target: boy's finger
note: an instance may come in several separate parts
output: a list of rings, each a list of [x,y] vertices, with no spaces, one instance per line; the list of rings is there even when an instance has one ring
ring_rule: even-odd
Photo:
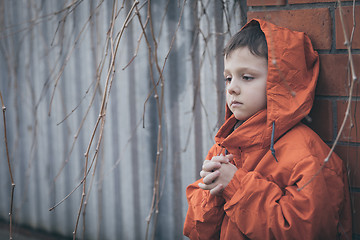
[[[213,162],[224,163],[229,163],[229,158],[226,156],[214,156],[211,161]]]
[[[210,190],[214,188],[214,184],[208,185],[203,183],[199,183],[198,185],[201,189],[206,190]]]
[[[207,185],[211,184],[219,177],[220,173],[219,171],[215,171],[215,172],[209,174],[205,177],[203,179],[204,184],[208,184]]]
[[[200,170],[200,177],[203,178],[207,176],[209,173],[210,175],[210,172],[202,170],[201,172]]]
[[[215,171],[215,170],[220,168],[221,166],[222,165],[217,162],[213,162],[209,161],[205,163],[204,163],[202,167],[202,170],[205,171],[210,172]]]
[[[203,162],[202,169],[204,169],[204,167],[205,167],[212,161],[208,160],[206,160]]]
[[[209,190],[207,189],[208,187],[208,185],[202,183],[198,183],[198,185],[201,189],[205,190]]]
[[[228,158],[229,162],[232,160],[233,160],[234,155],[233,154],[229,154],[225,156],[227,157],[225,158]]]
[[[218,195],[221,194],[222,190],[223,192],[223,186],[222,184],[218,184],[217,186],[210,190],[210,194],[214,195]]]
[[[209,160],[204,160],[203,165],[201,166],[203,166],[209,163],[211,161]]]

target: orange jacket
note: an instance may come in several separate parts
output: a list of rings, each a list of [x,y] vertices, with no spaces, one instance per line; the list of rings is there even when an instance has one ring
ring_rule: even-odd
[[[223,192],[222,197],[214,196],[198,187],[200,180],[188,186],[186,193],[189,205],[184,227],[184,234],[192,239],[344,239],[351,239],[351,217],[349,193],[346,172],[342,160],[334,153],[320,172],[318,172],[329,152],[328,146],[309,128],[299,121],[308,114],[312,106],[319,69],[319,58],[306,34],[282,28],[261,20],[257,20],[266,37],[269,50],[268,55],[267,108],[257,113],[232,132],[236,120],[227,106],[225,122],[215,137],[216,144],[211,148],[206,158],[210,160],[214,156],[226,150],[234,156],[233,163],[239,169]],[[297,190],[310,181],[301,191]]]

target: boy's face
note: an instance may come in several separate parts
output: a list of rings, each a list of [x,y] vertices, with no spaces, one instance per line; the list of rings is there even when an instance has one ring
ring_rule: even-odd
[[[248,47],[241,47],[231,52],[229,55],[225,56],[224,63],[224,75],[226,83],[226,102],[229,108],[237,119],[241,121],[245,121],[260,110],[266,108],[266,87],[268,66],[267,65],[267,59],[263,57],[257,56],[251,53]]]

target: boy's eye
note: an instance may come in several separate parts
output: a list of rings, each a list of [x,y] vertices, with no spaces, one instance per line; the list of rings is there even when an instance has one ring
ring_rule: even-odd
[[[255,78],[253,77],[248,75],[244,75],[242,76],[243,80],[248,81],[249,81]]]
[[[225,82],[230,82],[232,80],[231,77],[227,76],[226,78],[225,76]]]

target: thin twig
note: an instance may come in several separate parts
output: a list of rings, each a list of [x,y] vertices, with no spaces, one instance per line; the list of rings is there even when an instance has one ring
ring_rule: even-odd
[[[57,207],[70,197],[84,182],[90,171],[92,167],[94,160],[93,160],[90,166],[85,175],[77,186],[67,195],[60,201],[48,210],[50,211],[54,210]],[[91,145],[92,141],[93,141],[96,130],[100,121],[100,118],[98,118],[96,125],[95,123],[95,128],[91,137],[91,140],[89,145]],[[86,155],[85,153],[85,157],[87,157]],[[87,150],[90,151],[90,149]]]
[[[63,9],[62,11],[67,11],[67,12],[64,16],[59,22],[53,37],[53,41],[52,39],[50,46],[53,46],[54,41],[58,31],[60,28],[60,26],[64,24],[66,20],[70,13],[74,12],[74,11],[80,4],[83,0],[78,0],[80,1],[75,1],[69,6]],[[61,12],[56,12],[58,13],[53,13],[56,15],[60,13]]]
[[[157,90],[154,83],[153,67],[152,62],[152,49],[148,38],[146,33],[145,26],[146,26],[148,22],[150,17],[148,15],[146,21],[146,25],[143,24],[141,18],[140,14],[139,9],[137,6],[135,12],[138,18],[139,23],[141,27],[148,49],[148,58],[150,75],[150,79],[153,84],[153,88],[149,93],[144,103],[143,112],[143,118],[142,116],[143,122],[143,128],[145,128],[145,115],[146,105],[151,96],[154,91],[155,93],[154,98],[155,98],[157,106],[159,105],[158,99],[158,95]],[[149,3],[148,3],[149,5],[151,4]]]
[[[60,175],[65,166],[69,161],[70,157],[75,146],[76,141],[79,135],[87,117],[94,102],[97,90],[100,88],[100,77],[102,73],[103,69],[105,65],[105,60],[109,53],[105,50],[109,48],[108,47],[109,41],[107,41],[107,43],[104,49],[104,54],[97,69],[96,79],[96,84],[94,89],[93,94],[86,112],[83,117],[79,127],[74,137],[74,139],[70,150],[66,159],[63,163],[54,179],[54,183]]]
[[[345,125],[350,115],[350,112],[353,95],[353,91],[355,83],[357,79],[354,66],[351,49],[352,42],[350,41],[349,41],[343,17],[341,2],[342,1],[338,0],[340,18],[344,36],[345,41],[344,44],[345,45],[347,49],[350,66],[352,80],[350,85],[348,101],[346,110],[344,118],[335,140],[326,158],[324,159],[323,164],[321,167],[314,176],[311,177],[309,181],[305,183],[302,187],[298,188],[298,192],[305,188],[308,184],[310,184],[321,171],[329,160],[334,150],[337,145],[341,135],[345,127]],[[353,32],[356,25],[355,22],[353,24]],[[352,20],[355,21],[355,18]],[[353,9],[355,6],[354,4]]]
[[[8,165],[11,182],[11,197],[10,202],[9,221],[9,239],[11,240],[12,238],[12,223],[13,209],[13,205],[14,193],[15,185],[12,173],[8,148],[7,134],[6,127],[6,117],[5,115],[6,109],[1,92],[0,90],[0,96],[2,107],[3,117],[4,133],[4,137],[6,152]]]
[[[155,96],[158,112],[158,119],[159,123],[158,127],[157,146],[157,150],[155,166],[154,173],[154,179],[153,196],[150,211],[148,216],[146,219],[147,223],[146,234],[145,239],[148,239],[150,223],[152,218],[153,213],[155,213],[154,220],[152,238],[154,240],[158,213],[159,213],[160,189],[160,182],[161,170],[163,154],[163,142],[162,135],[163,131],[162,120],[164,108],[164,79],[163,72],[169,55],[174,44],[177,32],[180,25],[186,0],[184,0],[179,19],[178,24],[173,36],[170,44],[169,49],[165,57],[164,62],[162,67],[160,67],[158,59],[158,43],[155,35],[152,21],[151,8],[151,3],[152,2],[148,1],[148,5],[147,20],[149,20],[150,31],[151,33],[152,41],[154,45],[154,52],[153,50],[155,65],[157,70],[159,74],[159,80],[155,84],[152,69],[152,63],[151,58],[152,54],[152,50],[143,25],[141,21],[140,15],[138,15],[140,24],[142,28],[148,47],[150,71],[153,88],[150,92],[144,104],[143,120],[144,119],[145,107],[146,103],[154,90]],[[160,97],[157,93],[157,87],[159,83],[161,92]]]
[[[51,19],[55,16],[67,11],[68,13],[66,14],[68,14],[74,11],[80,4],[84,0],[77,0],[75,1],[69,5],[58,11],[43,15],[20,23],[7,26],[4,27],[0,32],[0,39],[4,39],[15,35],[24,32],[29,32],[37,25],[45,21],[49,21]],[[6,31],[10,31],[11,29],[20,27],[26,24],[28,25],[8,34],[3,33]]]
[[[116,56],[118,52],[118,48],[124,31],[129,22],[130,17],[135,8],[138,5],[139,1],[134,1],[133,5],[130,10],[118,35],[116,44],[114,50],[114,44],[112,39],[114,26],[115,24],[116,16],[115,12],[117,8],[117,1],[115,0],[113,8],[113,13],[111,25],[108,35],[110,39],[111,45],[110,43],[111,53],[111,59],[109,68],[104,89],[98,122],[101,120],[101,125],[100,132],[98,140],[98,144],[94,156],[94,160],[98,155],[98,150],[101,143],[102,142],[103,132],[105,124],[105,119],[107,104],[109,97],[113,79],[115,71],[115,64]],[[97,131],[97,127],[93,130],[93,134],[87,150],[85,154],[85,164],[84,175],[83,190],[76,222],[75,228],[73,234],[73,239],[75,240],[76,238],[77,229],[84,201],[84,197],[86,196],[86,184],[87,170],[88,158],[93,139],[96,131]]]
[[[152,94],[152,92],[155,92],[155,95],[156,105],[159,106],[159,99],[158,97],[156,85],[154,79],[152,61],[152,49],[148,38],[146,32],[144,25],[142,22],[140,14],[138,7],[136,7],[136,13],[138,17],[138,20],[142,30],[148,49],[148,59],[150,74],[150,79],[153,84],[153,88],[148,95],[148,96],[144,103],[143,117],[143,126],[144,128],[145,120],[145,114],[146,104]],[[156,180],[155,180],[154,179],[155,183],[153,189],[153,195],[151,205],[150,213],[148,217],[146,218],[147,224],[145,239],[147,239],[148,235],[150,221],[151,219],[151,215],[155,201],[156,191]],[[157,153],[155,165],[155,171],[156,171],[160,154],[159,150]],[[148,22],[150,18],[149,13],[147,16],[146,22]],[[148,9],[150,6],[150,1],[148,4]],[[161,127],[161,125],[159,125],[159,130]],[[156,173],[154,177],[156,179],[156,175]]]
[[[55,82],[51,96],[49,107],[48,115],[50,116],[51,114],[52,104],[57,86],[62,75],[64,71],[66,66],[69,61],[72,54],[78,44],[79,40],[93,16],[94,14],[98,9],[102,3],[103,1],[99,3],[99,4],[93,12],[92,12],[82,28],[76,38],[72,47],[68,53],[62,66],[60,70],[55,79]]]
[[[130,60],[122,69],[123,70],[124,70],[134,61],[137,56],[139,49],[141,41],[143,34],[143,32],[141,32],[138,40],[137,41],[137,46],[135,52],[133,56]],[[147,22],[146,20],[145,25],[144,27],[146,28],[148,21]]]

